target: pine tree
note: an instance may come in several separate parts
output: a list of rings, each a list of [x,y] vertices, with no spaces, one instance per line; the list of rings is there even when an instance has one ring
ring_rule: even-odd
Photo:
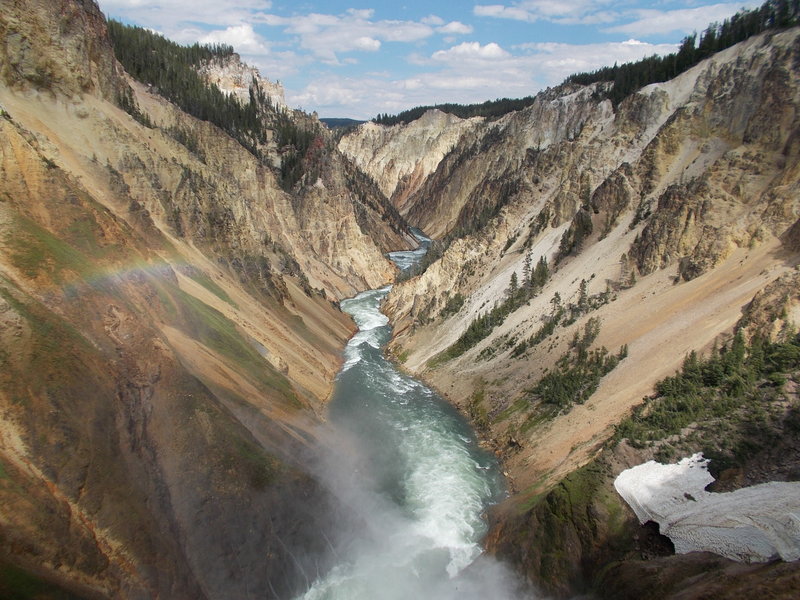
[[[553,314],[556,314],[561,304],[561,299],[560,292],[556,291],[550,301],[553,308]]]
[[[588,285],[586,280],[582,279],[580,284],[579,291],[578,306],[581,311],[585,311],[588,306],[588,296],[587,287]]]
[[[530,250],[526,255],[524,260],[523,267],[523,280],[522,285],[526,292],[529,293],[532,287],[532,253]]]
[[[511,276],[510,281],[509,287],[506,292],[506,295],[509,300],[513,300],[518,295],[519,289],[518,277],[516,272],[513,272]]]
[[[543,255],[538,262],[535,268],[533,276],[533,280],[535,287],[540,288],[544,286],[547,281],[549,277],[549,270],[546,258]]]

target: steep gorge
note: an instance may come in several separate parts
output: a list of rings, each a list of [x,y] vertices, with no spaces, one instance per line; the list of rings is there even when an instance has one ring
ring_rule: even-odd
[[[406,125],[386,127],[370,122],[359,127],[353,132],[343,136],[338,145],[343,154],[351,158],[357,166],[375,180],[385,195],[404,216],[414,208],[414,199],[420,192],[420,188],[447,154],[456,146],[462,135],[477,128],[482,122],[481,118],[464,119],[432,109],[418,119]],[[421,223],[424,229],[439,237],[429,223]]]
[[[768,287],[777,306],[761,305],[761,333],[778,334],[798,321],[800,306],[794,275],[799,260],[793,239],[800,213],[797,139],[800,98],[798,29],[760,35],[711,57],[670,82],[648,86],[615,106],[603,98],[603,84],[567,85],[541,93],[531,107],[468,130],[406,202],[404,211],[410,223],[439,237],[451,234],[444,255],[421,275],[394,287],[385,305],[396,328],[391,350],[410,372],[421,375],[470,416],[503,459],[515,494],[500,510],[488,546],[522,566],[532,578],[554,593],[586,589],[611,557],[631,556],[634,535],[630,513],[609,486],[614,474],[653,455],[636,451],[622,459],[605,457],[587,472],[574,470],[597,457],[618,424],[662,378],[673,373],[690,351],[706,351],[740,324],[743,307]],[[535,391],[539,381],[577,361],[584,338],[588,347],[623,357],[584,400],[555,403]],[[521,293],[525,273],[543,257],[549,266],[546,282]],[[795,581],[796,571],[789,568],[786,582]]]
[[[798,30],[762,35],[712,57],[671,82],[650,86],[616,106],[603,99],[602,83],[543,91],[531,107],[490,122],[432,113],[415,123],[387,128],[370,123],[335,144],[312,116],[288,110],[290,121],[317,134],[302,161],[305,172],[286,190],[279,177],[286,155],[272,130],[257,156],[215,126],[183,113],[151,87],[132,80],[115,60],[102,17],[93,0],[4,1],[0,22],[0,395],[0,595],[13,595],[26,585],[56,597],[288,597],[309,586],[308,575],[330,567],[329,537],[354,514],[310,475],[314,446],[326,443],[319,423],[353,323],[338,310],[336,301],[392,280],[396,271],[384,254],[412,244],[402,218],[450,244],[425,273],[393,288],[386,306],[395,324],[394,356],[407,370],[423,375],[472,420],[507,469],[514,495],[493,513],[488,546],[550,592],[563,595],[605,584],[609,596],[730,594],[772,585],[772,592],[796,589],[797,569],[791,564],[745,569],[711,557],[661,557],[657,535],[652,545],[609,485],[614,473],[654,455],[655,448],[602,450],[617,423],[694,349],[703,351],[734,328],[778,334],[798,319],[798,109],[800,105]],[[583,344],[627,354],[581,405],[552,407],[530,390]],[[445,354],[471,324],[513,295],[512,273],[525,282],[526,257],[545,258],[550,270],[539,288],[457,357]],[[243,83],[255,73],[235,59],[205,66],[204,77],[246,100]],[[271,99],[262,116],[272,124],[283,107],[278,86],[261,80]],[[119,107],[121,96],[135,103],[138,119]],[[688,586],[664,587],[662,576]],[[652,550],[653,562],[632,560]],[[697,587],[693,576],[712,568]]]

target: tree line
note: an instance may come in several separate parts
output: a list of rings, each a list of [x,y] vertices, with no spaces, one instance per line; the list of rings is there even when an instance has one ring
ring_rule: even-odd
[[[663,56],[654,55],[634,62],[602,68],[593,72],[570,75],[565,82],[585,85],[600,82],[614,82],[606,96],[616,105],[637,90],[649,84],[667,81],[684,72],[704,59],[751,37],[766,31],[783,29],[800,24],[800,0],[767,0],[761,7],[750,10],[743,9],[721,23],[713,23],[699,36],[695,33],[682,39],[678,52]]]
[[[298,125],[286,107],[274,107],[269,97],[255,80],[251,83],[248,103],[243,103],[203,79],[197,69],[208,61],[225,59],[234,55],[234,47],[224,44],[196,44],[183,46],[145,28],[127,25],[114,20],[108,20],[108,28],[116,57],[130,75],[139,81],[154,87],[155,91],[178,106],[184,112],[218,126],[253,154],[261,158],[259,146],[265,143],[267,124],[272,128],[281,157],[280,179],[284,189],[291,189],[307,170],[306,160],[309,150],[318,139],[320,132]],[[152,126],[148,118],[139,109],[129,90],[119,95],[118,104],[145,125]]]
[[[417,107],[392,115],[385,113],[377,115],[372,121],[376,123],[389,126],[401,123],[409,123],[418,119],[428,111],[436,109],[465,119],[478,116],[490,119],[499,117],[511,112],[520,110],[532,104],[535,99],[532,95],[524,98],[516,99],[505,98],[486,101],[478,104],[469,104],[447,103]]]
[[[265,132],[253,94],[249,103],[243,105],[231,96],[224,93],[216,86],[207,84],[197,71],[197,67],[207,61],[229,57],[234,53],[232,46],[223,44],[182,46],[142,27],[126,25],[114,20],[108,20],[108,28],[116,57],[131,76],[142,82],[153,86],[158,93],[192,116],[213,123],[228,133],[245,147],[255,153],[257,145],[265,141]]]
[[[800,24],[800,0],[767,0],[761,7],[750,10],[743,9],[721,23],[713,23],[699,36],[695,33],[683,39],[677,52],[664,56],[655,55],[633,62],[602,68],[592,72],[572,74],[564,82],[585,85],[601,82],[612,82],[612,86],[605,94],[616,105],[637,90],[647,85],[670,80],[713,54],[765,31],[783,29]],[[448,103],[416,107],[393,115],[379,114],[372,120],[377,124],[390,125],[413,122],[429,110],[436,109],[464,118],[479,116],[497,118],[511,112],[523,109],[533,104],[535,97],[529,96],[521,99],[504,98],[476,104],[462,104]]]
[[[720,452],[744,459],[765,444],[775,444],[778,429],[789,426],[796,436],[800,431],[800,404],[787,392],[786,385],[790,380],[797,382],[800,368],[800,336],[790,331],[784,331],[784,339],[775,341],[756,336],[748,344],[740,330],[729,343],[714,347],[709,356],[703,358],[693,351],[685,357],[682,368],[673,375],[663,379],[655,385],[655,393],[634,409],[631,415],[617,426],[615,436],[616,440],[627,439],[634,447],[643,447],[679,434],[692,424],[700,424],[705,431],[698,431],[696,437],[702,441],[707,456]],[[764,441],[758,439],[763,432],[768,433]],[[668,451],[663,457],[670,458]],[[731,435],[737,429],[739,434]]]
[[[495,328],[503,323],[507,317],[521,306],[540,293],[550,276],[550,271],[545,257],[541,256],[535,266],[532,265],[532,256],[529,252],[524,260],[522,281],[514,271],[509,279],[509,286],[506,290],[504,301],[495,305],[489,312],[479,314],[468,326],[464,333],[454,343],[431,360],[430,366],[434,366],[460,356],[488,336]],[[460,303],[463,304],[463,296]]]
[[[573,404],[584,404],[597,389],[601,379],[615,368],[629,354],[627,345],[621,346],[617,354],[610,354],[605,346],[589,351],[589,347],[599,333],[600,325],[599,319],[593,317],[586,322],[582,336],[577,332],[571,345],[571,349],[559,358],[553,370],[545,374],[534,387],[526,391],[529,396],[555,408],[555,412],[548,411],[553,416],[559,412],[570,409]]]

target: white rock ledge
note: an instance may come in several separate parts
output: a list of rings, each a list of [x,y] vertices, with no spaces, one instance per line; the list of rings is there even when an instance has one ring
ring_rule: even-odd
[[[675,464],[664,465],[651,461],[623,471],[615,480],[615,488],[636,514],[640,522],[654,521],[659,524],[661,533],[669,537],[674,544],[676,552],[709,551],[740,562],[764,562],[777,558],[789,561],[800,559],[800,483],[773,482],[740,489],[729,493],[709,493],[704,488],[715,479],[707,471],[708,460],[698,453]]]

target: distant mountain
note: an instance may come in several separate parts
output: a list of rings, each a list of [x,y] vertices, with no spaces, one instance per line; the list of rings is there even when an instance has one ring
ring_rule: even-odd
[[[319,120],[323,123],[327,125],[331,129],[344,128],[352,126],[356,126],[366,122],[367,121],[362,120],[358,120],[346,118],[320,118]]]

